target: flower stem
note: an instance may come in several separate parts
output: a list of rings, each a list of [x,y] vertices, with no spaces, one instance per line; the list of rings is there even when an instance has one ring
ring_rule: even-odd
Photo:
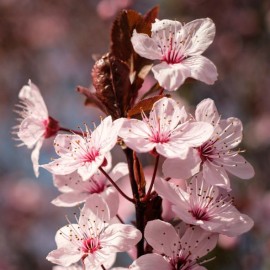
[[[150,196],[155,180],[157,171],[159,162],[159,157],[161,156],[157,155],[155,165],[153,174],[149,188],[146,196],[146,201]]]
[[[84,133],[83,132],[70,129],[62,127],[61,128],[60,126],[59,131],[63,131],[68,132],[74,134],[81,135],[79,136],[84,136]]]
[[[103,264],[101,264],[101,268],[104,270],[106,270],[106,269]]]
[[[125,224],[125,223],[121,217],[117,214],[116,215],[116,216],[121,223],[124,224]]]
[[[142,238],[137,244],[137,257],[144,255],[144,238],[145,218],[145,213],[146,205],[145,203],[140,201],[140,196],[137,183],[135,178],[134,171],[134,159],[133,150],[127,147],[124,151],[126,157],[129,170],[130,182],[132,191],[135,201],[136,221],[136,227],[142,234]]]
[[[102,168],[103,167],[99,167],[99,169],[106,177],[110,182],[117,190],[124,198],[133,203],[134,203],[134,199],[131,198],[126,195],[119,187],[114,181]]]

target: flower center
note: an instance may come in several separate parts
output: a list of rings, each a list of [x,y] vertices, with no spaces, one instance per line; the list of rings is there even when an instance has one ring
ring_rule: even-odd
[[[98,155],[99,157],[99,151],[97,150],[93,147],[94,148],[90,148],[92,149],[86,153],[83,158],[84,160],[84,162],[93,162]]]
[[[158,133],[155,133],[151,136],[150,141],[156,143],[167,143],[169,141],[169,137],[168,135],[157,132]]]
[[[215,142],[211,141],[208,141],[206,142],[201,146],[197,148],[198,151],[201,159],[203,162],[209,160],[207,161],[211,161],[213,160],[212,156],[214,153],[215,148],[214,145]]]
[[[100,249],[101,249],[100,243],[98,238],[89,238],[85,240],[84,240],[82,244],[82,251],[85,253],[91,253],[91,254]]]
[[[192,215],[196,220],[209,221],[210,219],[210,218],[205,208],[195,207],[193,207],[190,211],[190,212]]]
[[[49,115],[49,118],[43,121],[43,124],[46,130],[44,134],[45,139],[46,138],[49,138],[55,135],[56,135],[59,130],[59,126],[58,121],[57,121],[51,117]]]

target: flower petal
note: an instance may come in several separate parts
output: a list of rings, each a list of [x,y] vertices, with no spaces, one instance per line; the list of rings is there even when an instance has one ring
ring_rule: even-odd
[[[209,18],[205,18],[201,19],[198,19],[190,22],[184,25],[184,29],[188,36],[192,34],[192,37],[190,39],[189,45],[186,49],[186,54],[191,56],[192,55],[199,55],[203,53],[213,41],[213,40],[215,36],[215,25],[211,19]]]
[[[39,156],[40,150],[43,144],[43,139],[40,139],[36,144],[36,145],[31,154],[31,158],[33,165],[34,172],[36,177],[40,176],[39,175]]]
[[[249,179],[253,177],[254,177],[255,174],[254,169],[251,164],[246,161],[245,158],[240,155],[235,155],[237,156],[232,156],[228,161],[226,160],[223,162],[225,169],[231,173],[232,174],[242,179]]]
[[[79,251],[75,249],[71,249],[64,247],[51,251],[46,258],[48,260],[53,263],[64,266],[66,267],[71,265],[72,264],[77,262],[81,259],[82,255]]]
[[[154,221],[150,221],[146,224],[145,231],[145,238],[148,243],[152,246],[154,250],[161,254],[164,254],[169,257],[173,257],[174,255],[177,251],[178,247],[179,237],[175,230],[171,224],[160,220],[152,220]]]
[[[154,39],[150,38],[147,34],[139,33],[138,34],[136,30],[134,30],[131,39],[132,44],[135,51],[137,53],[141,56],[148,59],[154,60],[158,59],[162,59],[162,55],[160,49]]]
[[[206,122],[211,124],[214,126],[218,123],[220,118],[219,115],[218,111],[213,100],[208,98],[206,99],[205,99],[198,104],[196,108],[195,115],[196,120],[199,121]]]
[[[198,80],[199,80],[207,84],[212,85],[217,79],[218,75],[216,67],[210,60],[203,56],[199,55],[197,56],[193,56],[186,59],[182,61],[182,65],[183,65],[188,69],[190,70],[190,75],[188,76]]]
[[[165,177],[168,177],[180,179],[187,179],[199,172],[201,161],[201,160],[198,154],[197,150],[190,148],[187,155],[185,159],[176,158],[170,159],[169,158],[164,161],[162,168],[163,173]]]
[[[141,238],[142,237],[141,232],[131,225],[119,224],[113,224],[109,226],[108,226],[104,232],[104,236],[101,240],[101,246],[104,242],[104,246],[105,245],[109,243],[111,252],[118,252],[127,251],[137,244]]]
[[[60,195],[55,199],[52,201],[52,205],[53,204],[60,207],[72,207],[77,205],[85,201],[89,195],[90,194],[78,192],[69,192]]]
[[[163,258],[164,257],[158,254],[147,254],[140,257],[136,260],[130,265],[129,269],[134,270],[151,270],[155,269],[170,270],[172,269],[170,263]]]
[[[178,89],[184,82],[186,78],[191,76],[191,73],[190,68],[185,65],[181,63],[177,64],[168,64],[165,62],[163,62],[159,64],[152,67],[152,70],[155,78],[158,82],[160,86],[169,91],[174,91]]]

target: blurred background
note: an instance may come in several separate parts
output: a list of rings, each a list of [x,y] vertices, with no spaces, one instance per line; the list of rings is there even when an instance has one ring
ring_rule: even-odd
[[[222,269],[265,270],[270,269],[270,112],[270,2],[266,0],[103,0],[57,0],[0,0],[0,110],[1,120],[0,141],[0,270],[48,270],[53,267],[45,258],[49,251],[55,248],[54,236],[57,229],[66,224],[65,215],[69,210],[53,206],[50,202],[58,193],[53,185],[50,174],[42,170],[39,178],[35,179],[30,158],[31,151],[24,147],[16,147],[17,142],[12,139],[11,130],[16,123],[17,115],[13,112],[14,106],[18,101],[18,92],[29,78],[40,88],[51,115],[68,128],[75,128],[84,122],[90,123],[98,117],[100,113],[93,109],[83,106],[84,98],[75,91],[77,85],[89,86],[91,82],[90,72],[94,62],[93,55],[100,55],[108,52],[111,22],[120,8],[131,8],[143,13],[155,5],[160,5],[160,19],[166,18],[187,22],[198,18],[209,17],[215,22],[217,30],[215,41],[205,53],[217,66],[219,79],[212,87],[199,82],[193,82],[186,85],[177,93],[193,106],[206,97],[214,99],[223,118],[232,116],[239,117],[244,123],[244,138],[241,148],[247,150],[244,156],[255,166],[256,176],[248,181],[236,180],[232,181],[237,207],[254,219],[255,225],[252,231],[236,239],[221,238],[219,245],[213,255],[216,259],[205,265],[209,269]],[[52,140],[48,140],[43,147],[40,159],[41,163],[48,162],[53,155]]]

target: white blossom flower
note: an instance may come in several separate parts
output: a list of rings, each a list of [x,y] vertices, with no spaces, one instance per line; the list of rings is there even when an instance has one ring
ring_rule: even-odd
[[[38,88],[38,87],[29,80],[28,85],[23,86],[19,93],[20,104],[16,106],[20,109],[15,111],[22,117],[18,119],[20,121],[19,125],[14,128],[19,130],[14,132],[23,143],[20,145],[26,145],[29,149],[35,147],[31,155],[34,171],[37,178],[39,174],[39,166],[38,162],[39,158],[39,153],[43,143],[44,139],[53,136],[58,132],[59,128],[58,122],[49,116],[47,108]]]
[[[70,224],[57,231],[55,241],[56,239],[57,249],[48,254],[47,259],[56,264],[63,266],[69,266],[81,260],[89,268],[97,270],[109,260],[118,252],[128,251],[130,249],[141,239],[141,233],[134,226],[115,223],[111,220],[110,211],[106,202],[98,194],[93,194],[90,200],[87,200],[81,212],[81,214],[77,224]]]
[[[200,146],[192,150],[189,154],[189,159],[184,160],[179,158],[177,159],[167,159],[164,163],[163,168],[163,172],[165,176],[180,178],[184,177],[187,178],[197,173],[201,165],[201,167],[205,181],[212,185],[217,185],[230,191],[230,182],[227,171],[230,173],[243,179],[248,179],[254,177],[254,168],[238,153],[242,151],[238,151],[232,150],[241,143],[243,129],[241,121],[236,118],[229,118],[225,120],[221,120],[218,112],[213,100],[209,99],[206,99],[199,103],[196,109],[195,116],[196,121],[202,121],[213,125],[214,131],[209,140],[205,142]],[[185,169],[181,171],[182,168],[189,168],[189,174]],[[186,175],[182,174],[186,171]]]
[[[81,177],[76,171],[72,173],[67,175],[54,175],[53,180],[55,186],[63,193],[53,200],[52,203],[57,206],[66,207],[72,207],[84,202],[88,199],[94,194],[100,194],[107,203],[110,209],[111,215],[115,215],[117,212],[119,196],[115,188],[111,186],[107,179],[103,174],[99,173],[95,174],[85,181],[83,181]],[[115,182],[123,176],[128,174],[128,168],[126,163],[121,162],[116,165],[111,172],[107,173]]]
[[[41,166],[50,172],[57,175],[64,175],[69,174],[77,170],[84,180],[88,179],[97,172],[99,167],[106,165],[106,156],[115,145],[117,141],[118,132],[122,125],[123,120],[122,118],[112,121],[111,116],[107,116],[96,129],[91,133],[86,126],[86,135],[82,136],[78,135],[74,135],[58,134],[55,139],[54,143],[55,151],[61,157]]]
[[[206,268],[200,266],[198,260],[208,253],[216,246],[218,235],[216,234],[212,234],[194,226],[187,228],[183,235],[178,234],[173,226],[166,222],[159,220],[148,221],[145,230],[145,238],[147,241],[153,248],[156,253],[144,255],[140,257],[131,264],[130,269],[133,270],[151,270],[155,269],[170,270],[202,270]]]
[[[162,62],[156,65],[152,69],[154,76],[162,87],[170,91],[177,90],[184,82],[186,78],[191,77],[209,84],[213,84],[217,78],[217,71],[215,65],[208,59],[201,55],[213,41],[215,34],[215,26],[211,19],[207,18],[199,19],[183,24],[177,21],[165,20],[157,20],[152,24],[151,37],[145,34],[137,33],[135,29],[131,39],[134,49],[140,56],[153,60],[158,60]]]
[[[187,120],[187,114],[183,106],[181,110],[177,104],[173,99],[165,97],[155,102],[148,118],[143,111],[142,114],[142,120],[132,119],[127,119],[124,123],[122,128],[118,136],[122,137],[126,145],[137,152],[149,152],[153,150],[162,155],[169,158],[180,157],[185,158],[190,147],[194,147],[202,145],[212,134],[213,128],[210,124],[203,122],[191,122]]]
[[[224,190],[220,191],[218,187],[210,185],[203,179],[202,172],[193,178],[188,186],[186,191],[174,184],[158,178],[155,183],[155,189],[161,197],[165,198],[173,203],[172,209],[176,215],[186,223],[200,226],[203,229],[212,232],[223,234],[229,236],[236,236],[244,233],[250,230],[254,223],[252,219],[246,215],[239,212],[233,205],[233,200],[228,192]]]

